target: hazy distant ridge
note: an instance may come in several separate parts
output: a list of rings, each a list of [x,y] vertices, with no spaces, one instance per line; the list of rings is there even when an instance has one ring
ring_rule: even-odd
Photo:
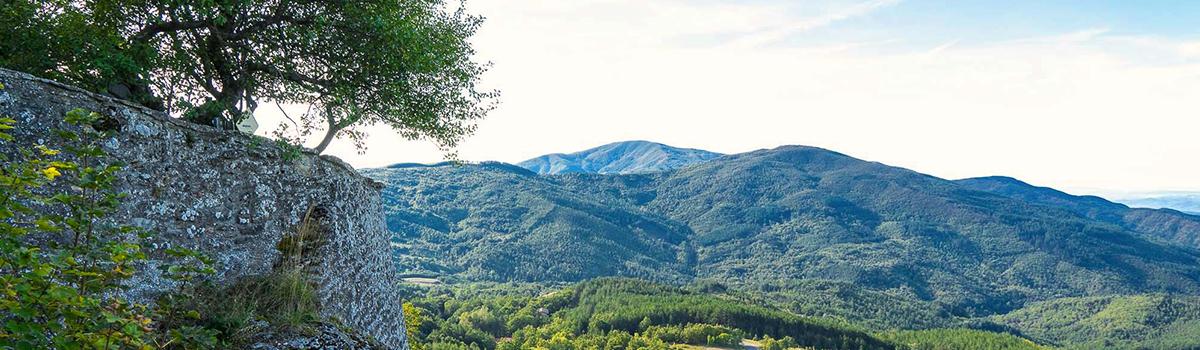
[[[1192,192],[1180,192],[1176,193],[1171,193],[1128,195],[1114,200],[1133,207],[1144,208],[1167,208],[1181,211],[1196,215],[1200,215],[1200,193]]]
[[[1069,210],[1079,215],[1104,222],[1117,225],[1130,230],[1194,248],[1200,248],[1200,216],[1169,209],[1154,209],[1131,207],[1094,196],[1076,196],[1052,188],[1035,186],[1010,177],[993,176],[956,180],[958,184],[971,189],[1003,195],[1031,203]]]
[[[656,172],[670,170],[706,161],[722,156],[722,154],[697,149],[679,148],[648,141],[623,141],[609,144],[571,154],[549,154],[521,162],[518,165],[536,173],[547,175],[573,173],[623,174]]]

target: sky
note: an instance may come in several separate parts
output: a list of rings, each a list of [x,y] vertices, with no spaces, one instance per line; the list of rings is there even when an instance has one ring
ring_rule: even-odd
[[[1089,194],[1200,190],[1200,6],[1200,1],[1115,1],[741,0],[471,0],[465,4],[467,11],[487,18],[473,42],[479,61],[492,63],[482,84],[501,91],[500,104],[456,150],[460,160],[517,162],[547,153],[572,152],[616,141],[639,139],[727,154],[794,144],[816,146],[949,179],[994,175],[1012,176],[1034,184]],[[336,142],[328,151],[357,167],[375,167],[402,162],[438,162],[445,156],[429,142],[403,141],[383,127],[372,127],[366,154],[358,154],[349,141]],[[256,114],[266,135],[279,118],[277,110],[261,108]]]

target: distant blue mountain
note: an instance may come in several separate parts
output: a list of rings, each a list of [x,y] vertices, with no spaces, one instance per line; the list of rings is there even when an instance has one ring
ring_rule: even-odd
[[[518,165],[539,174],[591,173],[604,174],[624,174],[658,172],[675,169],[721,157],[722,154],[697,149],[679,148],[648,141],[623,141],[609,144],[570,154],[549,154],[518,163]]]
[[[994,176],[956,180],[958,184],[970,189],[992,193],[1014,198],[1030,203],[1054,207],[1069,210],[1077,214],[1172,242],[1192,247],[1200,247],[1200,216],[1160,206],[1165,209],[1152,209],[1141,207],[1131,207],[1095,196],[1078,196],[1065,193],[1051,188],[1035,186],[1010,177]]]
[[[1114,200],[1123,203],[1132,207],[1147,208],[1164,208],[1177,210],[1195,215],[1200,215],[1200,193],[1194,192],[1169,192],[1165,193],[1158,193],[1127,195]]]

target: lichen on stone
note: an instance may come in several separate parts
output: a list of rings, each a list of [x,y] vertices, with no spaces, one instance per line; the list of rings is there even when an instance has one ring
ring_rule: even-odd
[[[116,189],[129,194],[112,220],[139,226],[156,234],[142,245],[153,254],[130,283],[126,297],[145,302],[175,286],[156,271],[169,257],[154,253],[168,246],[181,246],[200,250],[218,261],[216,278],[221,284],[269,272],[279,257],[277,242],[295,228],[306,209],[319,204],[328,210],[329,241],[316,252],[311,268],[317,282],[323,316],[341,319],[349,328],[375,339],[388,348],[407,348],[400,300],[394,287],[397,279],[388,248],[390,233],[385,229],[380,196],[381,184],[359,175],[353,168],[332,157],[301,153],[299,159],[284,160],[282,149],[239,133],[188,123],[140,106],[10,70],[0,69],[0,114],[18,119],[15,144],[44,144],[54,129],[67,128],[61,117],[70,109],[83,108],[111,117],[117,136],[101,143],[110,156],[126,165]],[[0,145],[0,152],[13,155],[14,147]]]

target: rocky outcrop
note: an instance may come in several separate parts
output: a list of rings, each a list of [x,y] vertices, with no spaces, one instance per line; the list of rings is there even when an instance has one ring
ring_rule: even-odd
[[[114,118],[116,136],[101,143],[111,156],[126,164],[118,189],[129,194],[115,219],[151,230],[157,234],[142,244],[151,251],[166,244],[201,250],[217,260],[219,282],[230,282],[243,277],[268,273],[279,257],[277,242],[296,227],[309,208],[319,208],[328,241],[306,259],[316,277],[323,313],[391,348],[407,348],[401,304],[394,287],[396,278],[388,247],[390,235],[384,226],[379,185],[335,158],[282,149],[269,140],[179,121],[159,112],[22,73],[0,69],[0,114],[18,120],[15,144],[51,144],[52,129],[65,128],[62,118],[70,109],[83,108]],[[144,301],[173,286],[157,269],[168,257],[152,256],[130,284],[129,297]]]

